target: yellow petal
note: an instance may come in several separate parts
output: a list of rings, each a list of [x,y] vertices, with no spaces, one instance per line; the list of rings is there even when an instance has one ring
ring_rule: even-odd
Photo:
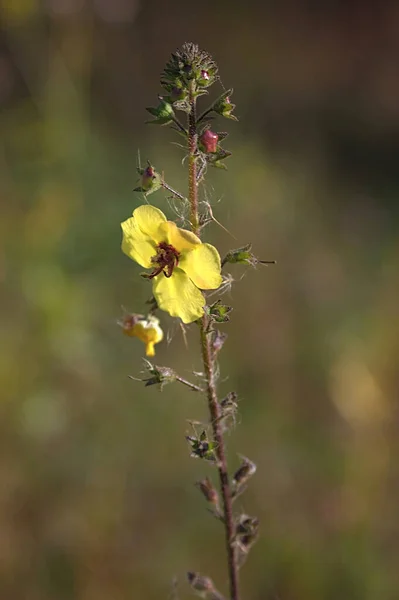
[[[133,217],[135,220],[137,226],[141,231],[144,234],[149,237],[157,243],[164,240],[163,233],[159,231],[160,225],[166,223],[166,218],[162,211],[151,205],[142,205],[133,211]]]
[[[183,254],[180,259],[179,266],[190,278],[197,287],[201,289],[216,289],[222,284],[221,269],[221,263],[219,254],[215,247],[209,244],[205,243],[195,247],[193,250]]]
[[[187,230],[179,228],[177,226],[174,222],[168,221],[161,224],[159,228],[159,234],[163,235],[163,239],[173,246],[177,250],[181,252],[185,250],[190,250],[201,244],[201,240],[193,233]]]
[[[149,268],[152,266],[151,259],[156,253],[156,244],[149,236],[145,234],[138,228],[134,216],[121,223],[123,233],[122,246],[122,251],[128,256],[134,260],[144,268]]]
[[[155,352],[154,343],[153,341],[149,341],[146,345],[146,356],[153,357],[151,356],[155,356]]]
[[[205,298],[202,294],[185,273],[178,268],[175,268],[171,277],[167,278],[162,274],[154,278],[153,289],[153,293],[158,304],[159,308],[167,312],[173,317],[180,317],[184,323],[189,323],[194,321],[201,317],[204,313]]]
[[[159,324],[159,320],[155,316],[150,316],[146,319],[143,319],[137,322],[134,327],[130,335],[132,335],[140,339],[146,346],[146,356],[154,356],[155,352],[154,345],[160,342],[163,338],[163,332]]]

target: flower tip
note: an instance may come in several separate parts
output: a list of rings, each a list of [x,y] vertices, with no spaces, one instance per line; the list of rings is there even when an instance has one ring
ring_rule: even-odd
[[[146,348],[146,356],[151,357],[155,356],[155,350],[154,346],[155,342],[153,341],[151,341],[147,343]]]

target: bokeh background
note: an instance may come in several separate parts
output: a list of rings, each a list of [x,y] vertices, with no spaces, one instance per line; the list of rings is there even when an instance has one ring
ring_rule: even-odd
[[[137,266],[120,252],[120,224],[143,199],[131,191],[137,184],[138,153],[164,172],[168,183],[185,192],[186,177],[171,130],[145,126],[145,107],[156,105],[160,73],[171,52],[185,41],[194,41],[215,56],[224,86],[233,88],[239,122],[218,121],[220,130],[228,130],[229,171],[210,171],[205,190],[216,217],[230,233],[213,224],[206,232],[222,253],[251,241],[257,257],[276,260],[278,265],[254,270],[230,267],[236,282],[226,299],[234,308],[221,361],[220,394],[236,389],[240,399],[240,424],[228,439],[232,469],[239,465],[238,451],[254,459],[259,469],[237,507],[261,519],[261,536],[241,574],[245,600],[396,600],[399,596],[398,427],[399,155],[399,7],[397,3],[282,0],[274,2],[123,0],[2,0],[0,50],[1,164],[1,293],[0,516],[0,597],[5,600],[157,600],[168,597],[173,577],[179,578],[179,600],[191,597],[183,579],[187,569],[208,573],[222,591],[227,591],[222,529],[209,515],[194,482],[209,473],[209,466],[191,458],[183,435],[189,431],[187,419],[205,419],[204,400],[176,384],[160,392],[127,378],[141,375],[143,348],[140,342],[123,336],[116,323],[123,309],[142,312],[150,291]],[[195,328],[188,329],[188,352],[179,327],[165,315],[161,316],[170,341],[158,346],[157,363],[174,367],[185,378],[200,367]],[[160,191],[150,200],[172,216],[165,195]]]

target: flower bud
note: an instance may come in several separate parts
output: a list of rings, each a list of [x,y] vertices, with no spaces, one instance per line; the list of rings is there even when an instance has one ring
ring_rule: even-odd
[[[210,77],[209,73],[204,69],[201,69],[198,79],[198,84],[205,87],[205,86],[209,85]]]
[[[236,527],[236,535],[241,536],[245,536],[254,535],[258,532],[259,526],[259,519],[256,517],[251,517],[245,514],[241,514],[237,522]]]
[[[266,261],[258,259],[251,251],[252,244],[250,243],[235,250],[231,250],[222,261],[222,266],[227,263],[234,264],[247,264],[255,268],[258,264],[275,264],[274,260],[270,261]]]
[[[227,431],[230,427],[234,427],[236,423],[236,419],[238,410],[237,398],[237,394],[235,391],[231,391],[219,403],[221,415],[220,416],[220,420],[223,431]],[[234,488],[232,491],[232,495],[234,498]]]
[[[238,551],[236,557],[240,567],[244,563],[251,548],[258,538],[259,524],[259,519],[256,517],[251,517],[245,514],[241,514],[236,523],[236,539],[235,539],[237,551]]]
[[[150,124],[167,125],[172,123],[175,116],[173,109],[170,103],[164,100],[162,96],[159,96],[160,104],[156,107],[150,107],[145,109],[156,118],[145,123]]]
[[[219,498],[218,493],[214,487],[210,479],[208,477],[198,482],[197,481],[196,485],[199,489],[207,501],[215,507],[218,512],[219,506]]]
[[[181,87],[175,86],[173,86],[170,91],[169,98],[169,99],[172,104],[175,102],[183,100],[187,97],[187,91]]]
[[[142,175],[141,184],[143,189],[147,191],[148,190],[152,187],[154,180],[156,177],[155,171],[151,165],[149,165],[144,171]]]
[[[219,137],[217,133],[213,132],[209,129],[206,129],[199,138],[199,146],[202,151],[206,153],[216,153],[218,144]]]
[[[174,370],[168,367],[153,365],[150,361],[146,361],[146,369],[151,376],[146,379],[142,379],[145,383],[145,387],[159,384],[161,392],[165,384],[176,382],[177,375]]]
[[[222,348],[228,336],[224,333],[219,331],[220,330],[213,330],[213,334],[211,340],[211,346],[214,353],[217,354]]]
[[[189,572],[187,574],[188,581],[190,585],[195,591],[200,592],[208,592],[212,590],[214,586],[212,581],[209,577],[201,575],[199,573]]]
[[[143,192],[147,195],[156,191],[161,187],[162,183],[161,176],[157,173],[152,165],[149,162],[148,165],[145,169],[137,169],[141,176],[140,186],[135,188],[134,187],[134,191]]]
[[[216,456],[215,452],[216,444],[215,442],[208,441],[206,431],[203,431],[199,437],[190,436],[186,436],[186,439],[191,446],[191,452],[190,456],[194,458],[199,458],[207,460],[211,462],[216,462]]]
[[[230,319],[229,313],[232,311],[232,307],[222,304],[220,299],[213,304],[211,306],[207,307],[207,311],[213,321],[220,323],[228,322]]]
[[[207,600],[225,600],[223,596],[218,592],[214,585],[212,580],[208,577],[195,572],[188,572],[187,575],[188,582],[194,592],[200,597]]]
[[[243,456],[241,465],[234,475],[232,481],[232,491],[233,497],[238,496],[245,488],[249,479],[253,476],[256,471],[257,467],[255,463],[251,461],[247,458]]]
[[[236,121],[238,120],[232,113],[235,107],[235,105],[231,103],[230,96],[234,90],[230,89],[220,96],[215,102],[212,107],[212,110],[218,114],[226,118],[229,118]]]

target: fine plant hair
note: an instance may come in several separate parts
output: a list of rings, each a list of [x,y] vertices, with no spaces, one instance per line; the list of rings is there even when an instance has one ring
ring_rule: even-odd
[[[147,123],[169,127],[177,134],[177,145],[184,149],[183,168],[187,170],[188,192],[181,192],[165,180],[162,169],[158,170],[149,161],[144,168],[139,167],[140,185],[134,190],[145,195],[145,203],[150,194],[161,190],[166,194],[169,211],[177,220],[179,235],[188,238],[194,253],[201,245],[203,253],[208,251],[213,270],[211,274],[218,283],[206,287],[196,283],[195,299],[200,302],[198,317],[187,317],[176,298],[166,298],[159,290],[161,285],[168,285],[175,277],[176,290],[183,270],[183,252],[169,240],[154,243],[154,255],[147,259],[143,258],[140,244],[150,243],[144,226],[138,227],[138,212],[133,211],[133,217],[123,224],[124,240],[122,247],[125,253],[145,267],[154,269],[150,274],[141,274],[148,280],[153,280],[153,295],[147,302],[147,317],[136,313],[125,314],[120,324],[127,335],[138,338],[146,344],[147,356],[155,355],[154,345],[162,340],[163,334],[159,324],[161,309],[197,329],[203,366],[200,379],[195,384],[177,374],[173,367],[157,365],[145,359],[145,376],[138,379],[147,386],[157,385],[161,388],[170,383],[180,384],[206,399],[210,421],[206,424],[190,420],[191,429],[186,438],[191,457],[208,462],[218,474],[218,484],[209,476],[195,484],[211,512],[224,530],[229,591],[226,595],[222,594],[209,576],[193,570],[187,573],[187,580],[193,592],[208,600],[240,600],[239,572],[258,536],[259,519],[242,512],[234,502],[245,490],[256,469],[256,464],[245,456],[239,454],[239,467],[232,474],[227,465],[226,434],[238,424],[238,394],[233,390],[221,399],[218,394],[219,355],[227,338],[224,328],[230,319],[231,308],[222,301],[223,294],[242,278],[242,272],[233,275],[226,271],[226,267],[232,265],[255,267],[272,261],[262,261],[255,257],[249,244],[227,252],[222,261],[215,247],[201,242],[202,231],[212,222],[222,225],[215,218],[208,196],[203,186],[209,168],[226,169],[225,160],[232,154],[223,146],[227,133],[215,130],[214,123],[221,119],[237,120],[231,100],[233,89],[224,90],[221,85],[217,66],[211,56],[193,43],[186,43],[171,56],[162,74],[160,83],[164,90],[156,107],[146,108],[153,118]],[[209,90],[213,85],[222,87],[221,92],[201,113],[199,107],[201,96],[209,96]],[[143,205],[142,214],[152,214],[161,219],[165,219],[163,213],[150,205]],[[161,223],[171,231],[177,231],[176,223]],[[177,597],[175,586],[172,597]]]

